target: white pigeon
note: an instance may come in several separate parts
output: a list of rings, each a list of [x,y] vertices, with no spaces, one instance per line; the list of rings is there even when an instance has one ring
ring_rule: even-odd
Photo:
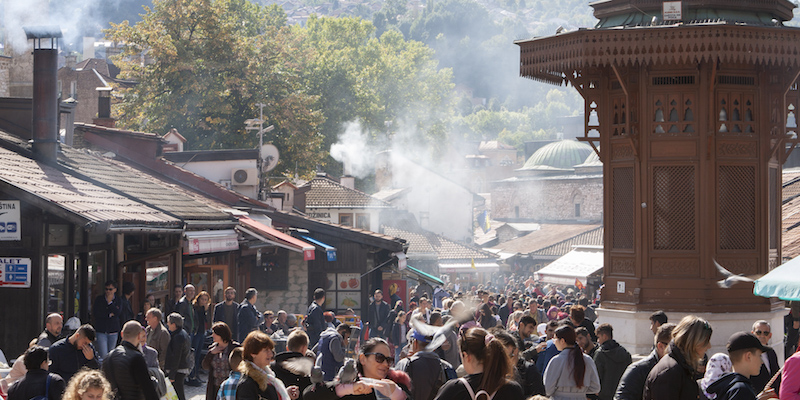
[[[714,264],[719,272],[726,278],[721,280],[716,283],[722,288],[729,288],[733,285],[739,282],[752,282],[755,280],[740,274],[736,275],[729,271],[723,267],[715,260],[713,260]]]
[[[425,347],[426,351],[433,351],[439,348],[447,339],[446,334],[453,329],[453,328],[459,321],[454,318],[441,327],[430,325],[417,318],[412,318],[411,323],[412,327],[426,337],[428,336],[432,336],[432,341]]]

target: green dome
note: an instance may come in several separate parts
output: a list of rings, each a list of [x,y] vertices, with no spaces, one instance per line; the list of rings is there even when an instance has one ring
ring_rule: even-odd
[[[544,146],[537,150],[525,163],[521,170],[574,170],[574,166],[581,164],[594,152],[590,145],[574,140],[561,140]]]

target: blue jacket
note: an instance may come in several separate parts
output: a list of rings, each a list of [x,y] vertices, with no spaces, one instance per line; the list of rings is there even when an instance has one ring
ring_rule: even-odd
[[[555,345],[552,339],[546,342],[547,344],[546,349],[542,353],[538,355],[536,362],[536,366],[543,375],[550,360],[554,357],[560,353],[560,352]]]
[[[307,318],[306,322],[307,326],[307,331],[309,338],[309,346],[313,346],[319,339],[322,332],[326,329],[326,325],[323,314],[323,310],[316,302],[312,302],[307,311]]]
[[[252,331],[257,329],[261,315],[254,305],[250,304],[247,300],[243,300],[239,308],[237,318],[238,328],[238,341],[242,344],[248,334]]]
[[[344,352],[342,348],[342,336],[334,329],[328,329],[319,337],[318,348],[317,364],[322,369],[324,381],[332,381],[344,363]],[[335,348],[332,351],[331,347]]]

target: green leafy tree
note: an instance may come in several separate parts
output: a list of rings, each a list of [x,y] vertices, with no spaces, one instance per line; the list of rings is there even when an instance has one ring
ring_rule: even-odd
[[[343,131],[345,123],[356,120],[372,135],[370,139],[374,144],[386,141],[399,130],[406,128],[420,132],[419,138],[434,147],[443,146],[445,141],[445,122],[454,111],[454,102],[451,93],[453,87],[450,69],[439,69],[431,49],[419,42],[406,40],[398,31],[388,30],[378,38],[374,36],[374,26],[369,22],[355,18],[320,18],[313,16],[308,19],[306,27],[295,27],[303,42],[302,49],[313,54],[305,73],[310,93],[317,95],[326,121],[319,127],[324,137],[323,147],[328,150]],[[329,159],[326,167],[328,171],[336,173],[338,164]]]
[[[272,142],[280,149],[282,156],[277,171],[310,171],[321,159],[323,154],[318,126],[324,119],[316,107],[317,98],[307,93],[302,74],[308,54],[303,50],[286,24],[284,11],[277,5],[262,7],[245,0],[154,0],[152,9],[147,9],[141,21],[133,25],[126,22],[114,25],[106,32],[108,39],[125,44],[123,52],[115,61],[122,71],[121,77],[139,82],[131,88],[121,90],[122,102],[114,108],[121,127],[162,133],[174,127],[188,140],[187,146],[192,149],[253,148],[258,142],[258,136],[244,129],[246,119],[258,116],[257,103],[264,103],[265,125],[274,125],[275,129],[264,138],[266,142]]]

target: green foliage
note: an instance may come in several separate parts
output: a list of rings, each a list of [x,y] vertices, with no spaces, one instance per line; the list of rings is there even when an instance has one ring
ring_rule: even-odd
[[[278,171],[287,172],[294,169],[311,170],[322,157],[321,140],[317,127],[323,120],[320,112],[314,108],[316,98],[306,92],[301,70],[309,55],[303,51],[285,24],[284,11],[276,6],[261,7],[244,0],[156,0],[140,22],[132,26],[126,22],[115,24],[106,33],[110,40],[126,43],[125,51],[114,61],[122,69],[121,78],[136,80],[138,84],[129,89],[120,90],[124,100],[115,109],[121,127],[162,133],[174,127],[188,140],[187,147],[196,149],[235,148],[253,148],[258,142],[258,136],[244,129],[244,120],[259,116],[256,103],[263,102],[266,125],[273,124],[276,129],[265,137],[265,142],[273,141],[281,150],[282,156]]]
[[[419,131],[421,139],[433,146],[442,146],[444,137],[443,121],[452,111],[451,91],[453,87],[450,70],[439,69],[430,49],[420,42],[408,41],[396,30],[386,31],[378,38],[373,35],[375,27],[368,22],[355,18],[319,18],[312,15],[305,28],[295,27],[295,32],[302,37],[302,49],[315,55],[309,60],[304,76],[309,88],[309,92],[319,96],[319,106],[326,118],[320,129],[324,137],[323,146],[326,150],[337,141],[345,122],[358,120],[371,135],[370,140],[374,143],[384,143],[401,128],[410,127]],[[328,171],[336,171],[335,164],[328,160]]]

